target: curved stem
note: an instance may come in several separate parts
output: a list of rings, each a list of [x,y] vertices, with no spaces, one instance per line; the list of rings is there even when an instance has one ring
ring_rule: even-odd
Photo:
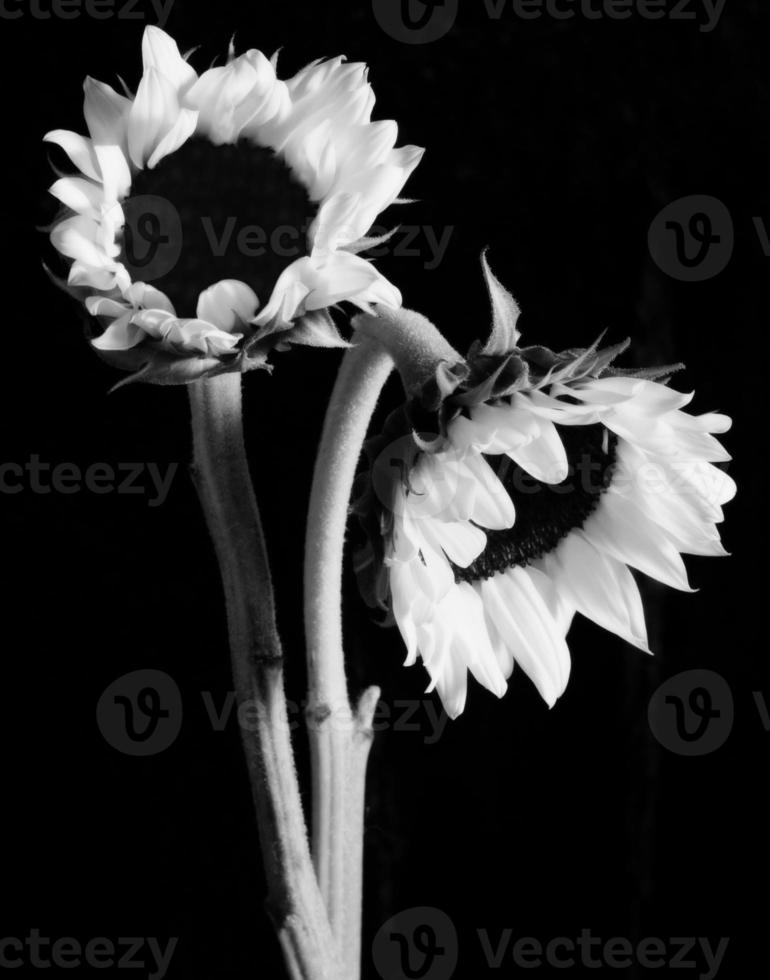
[[[241,376],[233,373],[197,381],[189,385],[194,449],[193,476],[218,559],[225,595],[234,679],[238,704],[248,704],[255,730],[241,730],[256,808],[262,852],[268,885],[267,909],[273,919],[292,980],[336,980],[340,975],[334,942],[312,865],[290,737],[283,682],[283,656],[276,623],[272,586],[261,522],[250,479],[242,435]]]
[[[372,738],[371,723],[380,692],[375,686],[364,692],[354,712],[349,702],[345,671],[342,632],[341,597],[344,543],[350,497],[357,464],[370,420],[382,388],[395,363],[377,339],[360,336],[344,356],[327,411],[315,467],[308,517],[305,562],[305,617],[309,678],[307,718],[310,732],[313,773],[313,849],[318,879],[341,955],[346,980],[359,977],[362,888],[363,824],[366,763]]]

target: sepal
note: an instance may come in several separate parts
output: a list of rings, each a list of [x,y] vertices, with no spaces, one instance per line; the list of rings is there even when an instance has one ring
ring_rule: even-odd
[[[486,355],[503,355],[516,347],[520,336],[517,325],[521,311],[513,296],[506,290],[492,272],[486,258],[486,249],[481,254],[482,268],[492,308],[492,332],[481,352]]]

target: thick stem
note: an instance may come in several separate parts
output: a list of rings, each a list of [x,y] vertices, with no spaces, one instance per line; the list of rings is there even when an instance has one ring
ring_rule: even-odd
[[[248,706],[252,723],[242,734],[257,814],[261,846],[268,887],[267,909],[273,919],[292,980],[339,980],[342,975],[331,930],[312,865],[291,744],[283,682],[283,656],[276,625],[272,587],[263,532],[249,474],[242,433],[240,374],[227,374],[189,384],[194,448],[193,476],[216,551],[225,594],[234,679],[238,704]]]
[[[379,341],[393,358],[407,394],[411,393],[435,375],[437,366],[443,362],[452,365],[462,361],[461,357],[451,346],[430,320],[420,313],[402,308],[396,309],[384,308],[378,311],[378,315],[360,314],[353,320],[357,335]]]
[[[310,732],[313,772],[313,849],[317,874],[341,957],[346,980],[357,980],[360,974],[363,843],[366,766],[372,738],[372,720],[380,692],[375,686],[365,690],[354,712],[348,698],[343,649],[341,599],[344,543],[350,498],[356,469],[369,423],[383,386],[393,367],[397,366],[407,393],[431,379],[442,362],[453,364],[461,360],[432,323],[418,313],[409,310],[381,308],[377,316],[361,315],[355,318],[356,344],[344,356],[327,411],[315,468],[309,509],[305,564],[305,619],[309,672],[308,721]]]
[[[305,619],[309,674],[308,716],[313,766],[313,851],[319,882],[342,958],[345,980],[356,980],[360,973],[363,831],[366,764],[372,737],[371,724],[380,689],[373,687],[364,692],[355,712],[349,702],[344,662],[341,607],[343,552],[350,497],[357,464],[370,420],[382,388],[395,363],[379,341],[359,335],[357,343],[344,356],[327,412],[315,467],[308,517],[305,565]]]

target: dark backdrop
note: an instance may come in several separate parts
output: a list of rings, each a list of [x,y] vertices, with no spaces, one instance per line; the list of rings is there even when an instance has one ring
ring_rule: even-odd
[[[572,628],[573,673],[567,693],[550,713],[521,672],[501,703],[474,685],[465,714],[434,737],[421,666],[405,670],[398,635],[374,625],[348,580],[346,624],[353,684],[380,683],[392,713],[373,749],[366,828],[365,977],[377,977],[371,941],[386,918],[417,905],[444,910],[459,934],[458,978],[521,973],[508,951],[499,970],[489,969],[477,929],[547,940],[588,930],[598,938],[731,937],[720,976],[749,977],[766,959],[767,745],[758,692],[769,691],[765,661],[765,347],[768,263],[755,219],[770,218],[768,12],[761,0],[731,0],[712,31],[701,5],[684,8],[698,19],[522,17],[465,0],[445,35],[413,45],[398,39],[397,5],[359,3],[199,4],[176,0],[167,25],[184,49],[199,44],[198,68],[223,51],[234,31],[238,47],[280,48],[284,76],[315,57],[339,54],[368,62],[378,99],[375,117],[398,119],[402,139],[428,148],[406,192],[419,201],[385,217],[421,230],[379,262],[384,273],[461,348],[487,331],[489,314],[478,262],[481,248],[523,306],[525,339],[557,347],[588,343],[605,327],[609,340],[634,339],[626,364],[686,360],[678,386],[698,390],[693,410],[726,410],[736,421],[727,441],[740,491],[723,528],[730,559],[689,559],[694,596],[643,583],[655,659],[580,620]],[[231,686],[217,570],[185,466],[189,455],[186,396],[180,388],[135,387],[107,394],[118,375],[88,351],[72,301],[49,286],[40,266],[51,250],[37,227],[51,220],[49,152],[39,140],[52,127],[81,130],[81,78],[138,79],[141,29],[156,20],[148,4],[135,7],[144,19],[41,18],[44,1],[1,23],[4,124],[2,461],[119,465],[130,462],[180,465],[163,506],[150,507],[148,494],[2,494],[5,651],[0,688],[5,838],[0,936],[95,937],[179,937],[168,977],[281,977],[280,954],[262,907],[263,879],[237,726],[212,727],[201,692],[219,709]],[[299,617],[304,511],[314,452],[340,352],[299,351],[276,358],[276,372],[246,377],[247,439],[273,557],[292,698],[304,697],[303,643]],[[141,759],[121,753],[99,732],[95,707],[106,686],[128,672],[150,668],[164,671],[177,683],[185,710],[179,735],[166,750]],[[682,756],[666,720],[661,743],[648,724],[648,703],[661,682],[694,668],[714,671],[729,685],[733,705],[712,688],[732,731],[724,743],[697,757]],[[713,263],[693,282],[670,255],[661,268],[651,256],[647,232],[662,208],[691,195],[710,195],[728,209]],[[436,263],[424,227],[450,243]],[[295,735],[303,777],[308,774],[304,732]],[[451,2],[437,13],[452,20]]]

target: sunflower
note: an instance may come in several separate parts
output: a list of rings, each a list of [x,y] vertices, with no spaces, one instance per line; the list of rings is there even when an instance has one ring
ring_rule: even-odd
[[[645,371],[624,371],[611,366],[628,342],[603,350],[597,345],[555,353],[542,346],[519,346],[518,307],[483,262],[494,311],[493,333],[485,348],[475,344],[463,365],[439,365],[436,382],[411,397],[367,447],[373,467],[364,475],[365,490],[356,505],[371,536],[357,563],[366,596],[392,612],[407,648],[407,666],[420,657],[449,715],[455,718],[465,707],[468,674],[500,698],[517,662],[550,707],[564,691],[571,671],[566,635],[576,611],[645,652],[649,652],[642,601],[631,568],[681,591],[691,591],[681,554],[725,555],[716,525],[723,519],[722,505],[734,496],[735,483],[718,464],[730,458],[713,434],[728,430],[731,419],[715,412],[694,416],[682,410],[693,398],[662,383],[679,365]],[[416,420],[429,405],[439,433],[420,431]]]
[[[265,350],[291,342],[327,346],[344,345],[327,309],[345,300],[366,311],[374,303],[398,307],[400,292],[359,254],[373,242],[365,236],[378,214],[393,203],[424,152],[416,146],[395,147],[397,128],[395,121],[370,121],[374,100],[365,65],[338,58],[313,62],[287,81],[278,80],[275,61],[252,49],[236,58],[231,44],[227,63],[198,74],[163,30],[148,26],[142,41],[143,74],[134,97],[88,77],[85,83],[84,113],[90,137],[59,129],[43,137],[63,150],[80,173],[57,180],[49,190],[68,210],[51,230],[51,242],[71,262],[67,283],[104,327],[92,342],[97,351],[122,368],[137,369],[146,380],[185,381],[206,374],[264,366]]]

